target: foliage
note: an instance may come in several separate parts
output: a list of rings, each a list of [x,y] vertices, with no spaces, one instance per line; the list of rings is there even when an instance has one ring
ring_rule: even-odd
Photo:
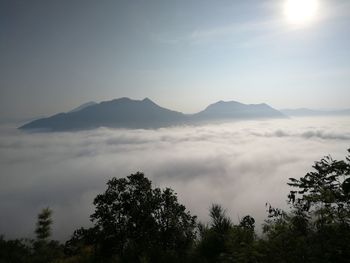
[[[35,231],[37,240],[39,242],[46,242],[49,237],[50,237],[51,233],[51,228],[52,220],[51,218],[52,214],[52,210],[48,208],[44,208],[38,216],[37,226]]]
[[[4,263],[8,262],[15,263],[22,263],[28,262],[28,258],[30,258],[31,252],[27,245],[26,246],[25,240],[20,239],[10,240],[5,240],[3,236],[0,236],[0,263]]]
[[[350,168],[350,155],[343,161],[337,161],[328,156],[315,163],[313,167],[316,170],[308,173],[299,179],[291,178],[288,184],[298,190],[291,190],[288,196],[291,207],[291,211],[288,213],[279,209],[275,209],[269,206],[269,218],[266,222],[264,229],[267,239],[266,241],[262,242],[266,262],[347,262],[350,257],[350,197],[349,192]]]
[[[255,232],[255,219],[248,215],[242,218],[237,225],[233,223],[222,206],[214,203],[209,210],[210,222],[206,224],[196,223],[196,217],[191,215],[182,204],[178,203],[176,194],[170,189],[153,188],[151,181],[141,173],[132,174],[125,178],[114,178],[108,181],[106,191],[94,198],[95,212],[90,216],[94,226],[87,229],[83,228],[77,229],[63,247],[59,242],[50,239],[52,222],[52,212],[48,207],[39,214],[35,232],[36,240],[6,240],[0,235],[0,262],[23,263],[39,263],[43,262],[60,263],[133,262],[194,262],[206,263],[215,262],[261,263],[270,262],[284,263],[305,262],[317,263],[340,262],[349,262],[350,254],[350,154],[344,161],[337,161],[328,156],[315,163],[313,171],[298,179],[290,178],[289,184],[292,188],[288,196],[290,207],[289,212],[266,204],[268,217],[263,226],[263,237],[258,238]]]
[[[255,262],[259,256],[259,255],[255,247],[256,245],[256,237],[254,232],[255,222],[254,218],[248,215],[243,218],[238,225],[234,225],[229,217],[226,216],[226,212],[218,203],[211,206],[209,213],[211,218],[210,224],[208,226],[200,225],[200,239],[197,245],[197,250],[196,257],[199,262]]]
[[[49,240],[51,233],[51,226],[53,222],[52,219],[52,210],[49,208],[45,208],[39,213],[38,217],[35,231],[36,239],[33,243],[32,250],[32,261],[39,263],[51,262],[56,259],[62,257],[62,247],[58,242],[53,240]]]
[[[209,214],[211,218],[210,226],[200,225],[200,241],[197,247],[197,257],[201,258],[201,262],[218,262],[221,257],[228,253],[228,249],[226,245],[228,239],[229,233],[232,228],[232,223],[230,219],[226,216],[226,212],[221,206],[217,204],[213,204],[210,209]]]
[[[29,263],[41,263],[56,262],[64,257],[63,247],[58,241],[50,240],[52,220],[51,218],[52,212],[49,208],[45,208],[39,213],[37,221],[35,230],[36,238],[35,240],[29,239],[24,239],[6,240],[2,237],[0,237],[0,263],[6,262],[16,263],[20,263],[24,262]]]
[[[347,157],[345,161],[339,161],[333,160],[329,155],[314,164],[313,168],[317,171],[309,172],[303,177],[299,179],[290,178],[288,185],[298,189],[298,191],[291,191],[289,197],[290,201],[295,209],[306,211],[315,221],[316,227],[321,227],[327,224],[337,223],[350,224],[350,214],[350,156]]]
[[[126,261],[135,262],[141,262],[141,259],[146,261],[157,262],[184,260],[185,257],[195,238],[196,217],[187,212],[185,206],[178,203],[176,194],[169,188],[162,190],[158,188],[152,188],[151,183],[142,173],[137,173],[121,179],[113,178],[107,184],[107,189],[104,193],[97,196],[94,201],[96,209],[91,218],[95,225],[95,234],[96,248],[102,257],[108,257],[115,256]]]

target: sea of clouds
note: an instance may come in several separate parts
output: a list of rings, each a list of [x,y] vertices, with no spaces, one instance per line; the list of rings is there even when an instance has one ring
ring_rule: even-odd
[[[123,177],[138,171],[143,171],[156,187],[170,187],[178,193],[179,200],[204,223],[208,220],[208,209],[212,203],[220,203],[235,222],[247,214],[254,216],[259,228],[266,218],[266,201],[276,207],[287,208],[286,200],[289,189],[286,184],[289,177],[300,177],[312,169],[313,162],[329,154],[336,159],[344,159],[350,144],[350,117],[313,118],[294,118],[278,120],[243,121],[197,126],[174,127],[155,130],[118,130],[102,128],[93,131],[58,133],[27,133],[18,131],[12,126],[1,126],[0,135],[0,234],[4,234],[6,238],[23,237],[32,237],[37,215],[41,209],[48,206],[54,210],[53,237],[65,241],[77,227],[90,225],[89,216],[94,210],[92,203],[95,196],[105,190],[107,180],[113,177]]]

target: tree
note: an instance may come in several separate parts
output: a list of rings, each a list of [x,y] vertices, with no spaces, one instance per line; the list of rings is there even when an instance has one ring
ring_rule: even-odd
[[[45,208],[39,213],[37,221],[35,230],[36,238],[33,244],[33,249],[32,262],[39,263],[50,262],[63,256],[63,250],[61,245],[56,241],[50,239],[51,235],[51,227],[53,222],[52,217],[52,210],[49,208]]]
[[[70,240],[67,241],[64,246],[64,252],[66,256],[71,259],[72,258],[76,260],[76,262],[88,262],[92,261],[94,252],[95,252],[94,246],[96,243],[96,229],[94,228],[87,229],[82,228],[75,230]]]
[[[256,246],[256,238],[254,230],[255,224],[254,218],[248,215],[243,218],[238,225],[234,225],[231,220],[226,214],[226,212],[219,204],[213,204],[210,209],[209,213],[211,220],[209,225],[199,225],[200,231],[200,239],[197,245],[197,254],[198,262],[248,262],[246,263],[255,262],[259,262],[259,257]]]
[[[52,220],[51,218],[52,214],[52,210],[49,208],[45,208],[39,213],[37,223],[35,232],[36,234],[37,241],[42,243],[43,242],[47,242],[47,241],[51,234],[51,230]]]
[[[139,262],[143,259],[152,262],[174,262],[185,257],[195,238],[196,217],[191,215],[184,206],[178,203],[176,194],[171,189],[167,188],[163,190],[159,188],[152,188],[152,184],[150,180],[145,177],[143,173],[138,172],[125,178],[112,178],[107,184],[107,189],[103,194],[99,194],[94,200],[95,212],[90,216],[95,225],[97,249],[101,256],[111,257],[113,255],[125,261]]]
[[[289,199],[294,209],[306,212],[310,216],[315,219],[315,223],[317,227],[321,227],[326,224],[337,223],[350,224],[350,155],[347,156],[345,161],[338,161],[334,160],[329,156],[324,157],[313,166],[316,171],[310,172],[300,179],[290,178],[288,185],[298,189],[290,192]]]
[[[213,204],[210,209],[211,225],[211,226],[217,233],[224,234],[228,232],[231,228],[233,226],[230,218],[226,216],[226,212],[221,206],[217,204]]]
[[[230,256],[231,262],[238,262],[245,263],[260,262],[260,254],[259,254],[256,240],[256,236],[254,231],[255,225],[255,219],[249,215],[246,215],[240,220],[239,225],[235,225],[232,229],[230,235],[229,242],[228,240],[228,245],[230,249]]]
[[[209,212],[210,220],[211,218],[209,225],[200,225],[200,240],[197,246],[197,257],[199,257],[201,262],[222,262],[224,258],[226,258],[230,251],[229,247],[227,245],[233,225],[230,218],[226,215],[226,211],[218,204],[213,204],[210,208]]]
[[[290,178],[288,185],[293,187],[288,196],[291,207],[291,211],[287,213],[279,209],[275,209],[269,206],[269,218],[264,227],[264,231],[267,236],[267,242],[264,242],[264,253],[266,262],[348,262],[350,255],[350,194],[349,190],[350,178],[350,154],[345,159],[340,161],[334,160],[329,156],[324,157],[319,161],[315,162],[313,171],[298,179]]]
[[[31,255],[31,251],[29,246],[26,244],[25,240],[21,239],[9,240],[5,240],[3,236],[0,235],[0,263],[4,263],[8,262],[15,263],[26,263],[28,262]]]

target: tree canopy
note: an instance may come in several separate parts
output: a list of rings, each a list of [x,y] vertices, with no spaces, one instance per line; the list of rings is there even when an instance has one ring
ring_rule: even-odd
[[[293,263],[298,262],[325,263],[334,262],[345,263],[350,261],[350,153],[344,160],[338,161],[328,156],[314,163],[313,171],[298,179],[290,178],[288,184],[291,188],[288,196],[290,207],[288,211],[273,207],[267,202],[268,217],[263,226],[263,235],[258,236],[255,231],[255,219],[249,215],[245,216],[235,224],[220,204],[213,204],[209,210],[210,221],[206,224],[199,222],[178,200],[173,190],[169,188],[162,189],[152,187],[152,182],[140,172],[130,175],[125,178],[113,178],[107,182],[107,189],[94,199],[95,210],[91,217],[93,226],[87,229],[81,228],[75,231],[70,239],[63,246],[56,241],[51,240],[52,212],[48,207],[39,213],[35,231],[36,239],[26,239],[6,240],[0,235],[0,263],[36,263],[47,262],[51,263],[142,262],[164,262],[223,263],[230,262],[249,263],[262,262]]]
[[[107,189],[104,193],[97,196],[94,201],[96,209],[91,218],[95,225],[100,252],[103,256],[109,256],[115,254],[122,258],[132,258],[135,262],[141,258],[146,258],[152,262],[161,262],[163,257],[169,257],[168,260],[175,261],[177,257],[185,256],[188,249],[194,241],[195,237],[196,217],[191,215],[186,209],[184,205],[178,203],[176,194],[169,187],[163,190],[159,188],[153,188],[150,180],[145,177],[143,173],[136,173],[124,178],[114,178],[107,182]]]

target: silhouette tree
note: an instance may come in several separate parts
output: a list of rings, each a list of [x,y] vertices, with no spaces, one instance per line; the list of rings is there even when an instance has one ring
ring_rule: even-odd
[[[310,172],[300,179],[290,178],[288,185],[299,189],[296,191],[291,191],[289,196],[290,202],[294,209],[304,211],[309,215],[316,219],[315,223],[317,227],[321,227],[326,224],[337,223],[350,224],[350,155],[347,156],[345,161],[338,161],[334,160],[329,156],[324,157],[313,166],[316,171]]]
[[[200,233],[200,241],[197,246],[197,252],[200,262],[222,262],[223,259],[226,258],[230,250],[227,244],[233,225],[230,218],[226,215],[226,211],[218,204],[214,204],[210,207],[209,214],[211,219],[209,225],[199,225]]]
[[[350,197],[349,192],[350,170],[350,156],[348,155],[345,160],[337,161],[327,156],[316,162],[313,167],[315,171],[309,172],[305,176],[298,179],[290,178],[288,185],[293,187],[288,196],[292,209],[288,213],[281,210],[269,207],[269,218],[264,227],[264,231],[267,236],[267,240],[264,245],[265,262],[349,262],[350,254]]]
[[[37,220],[35,232],[36,236],[36,240],[33,243],[33,247],[32,262],[39,263],[50,262],[54,260],[57,260],[63,257],[63,247],[56,241],[50,239],[51,235],[51,227],[53,222],[52,217],[52,210],[49,208],[44,208],[39,214]]]
[[[141,173],[132,174],[125,178],[113,178],[107,182],[107,190],[94,199],[96,210],[91,216],[94,226],[88,229],[81,228],[75,231],[71,239],[65,243],[63,256],[63,247],[56,241],[51,240],[52,212],[49,208],[43,209],[38,216],[35,232],[36,240],[6,240],[0,235],[0,262],[22,263],[71,262],[197,262],[205,263],[214,262],[235,262],[246,263],[263,262],[292,263],[297,262],[326,263],[330,262],[347,263],[350,257],[350,149],[349,154],[344,161],[337,161],[328,156],[315,163],[313,171],[298,179],[290,178],[288,185],[293,187],[288,196],[291,210],[287,212],[266,203],[268,218],[263,226],[264,238],[258,238],[254,231],[255,227],[255,219],[248,215],[243,217],[237,225],[233,224],[221,206],[216,204],[212,205],[209,212],[210,220],[209,224],[196,224],[196,217],[191,215],[182,204],[179,204],[176,194],[169,188],[153,188],[151,181]],[[198,236],[196,230],[200,230]]]
[[[47,242],[47,241],[51,234],[51,230],[52,220],[51,218],[52,214],[52,210],[49,208],[45,208],[39,213],[36,228],[36,230],[35,230],[37,242]]]
[[[254,231],[255,225],[255,219],[252,217],[248,215],[244,217],[243,218],[240,222],[239,226],[245,229],[249,230]]]
[[[3,263],[9,262],[12,263],[26,263],[29,261],[31,254],[30,248],[27,245],[23,239],[7,240],[6,241],[2,235],[0,235],[0,262]]]
[[[174,262],[185,257],[195,238],[196,217],[187,212],[185,206],[178,203],[176,194],[169,188],[162,190],[158,188],[153,189],[150,180],[145,177],[143,173],[138,172],[125,178],[112,178],[107,184],[107,189],[104,193],[97,196],[94,201],[96,208],[95,212],[91,215],[91,219],[95,223],[96,235],[96,241],[98,244],[98,249],[101,256],[109,257],[114,255],[125,261],[136,262],[143,260],[148,260],[151,262]]]
[[[217,204],[213,204],[210,209],[211,225],[212,229],[218,233],[224,234],[227,233],[232,226],[232,223],[230,218],[226,216],[226,212],[221,206]]]

